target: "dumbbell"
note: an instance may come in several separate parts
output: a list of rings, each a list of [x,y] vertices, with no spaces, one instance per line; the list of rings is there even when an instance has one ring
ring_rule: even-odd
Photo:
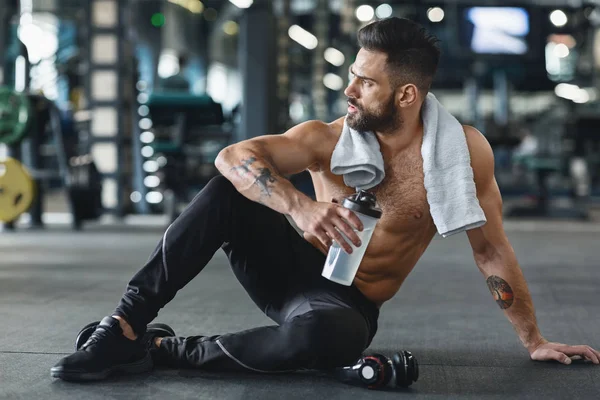
[[[369,389],[377,389],[385,387],[408,387],[418,380],[419,374],[419,369],[417,361],[410,351],[401,351],[389,358],[381,354],[376,353],[362,357],[354,365],[337,369],[334,374],[341,380],[346,383],[361,386],[365,386]]]

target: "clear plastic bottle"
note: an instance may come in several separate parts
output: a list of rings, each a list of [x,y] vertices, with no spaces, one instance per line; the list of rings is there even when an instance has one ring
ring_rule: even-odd
[[[351,285],[357,272],[375,228],[378,221],[382,214],[381,210],[377,207],[375,195],[369,192],[363,191],[359,192],[345,199],[342,204],[346,208],[351,210],[359,217],[363,224],[363,231],[355,231],[361,242],[361,246],[356,247],[342,234],[342,235],[350,244],[354,248],[351,254],[346,253],[337,242],[333,243],[329,250],[327,258],[322,272],[322,276],[336,283],[347,286]]]

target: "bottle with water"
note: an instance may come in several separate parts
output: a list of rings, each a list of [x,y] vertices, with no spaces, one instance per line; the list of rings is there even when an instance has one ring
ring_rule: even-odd
[[[382,214],[381,209],[377,207],[375,195],[369,192],[361,191],[346,198],[342,203],[343,207],[350,209],[359,217],[363,225],[363,231],[356,232],[361,242],[361,246],[355,247],[348,238],[349,244],[355,248],[351,254],[346,253],[337,242],[333,243],[329,250],[327,258],[322,272],[322,276],[336,283],[347,286],[351,285],[357,272],[376,225]]]

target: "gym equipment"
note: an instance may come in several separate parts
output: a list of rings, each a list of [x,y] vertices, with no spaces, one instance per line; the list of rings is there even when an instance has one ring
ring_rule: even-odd
[[[67,190],[71,205],[71,209],[73,217],[73,228],[80,229],[83,221],[88,220],[94,220],[100,217],[103,211],[102,200],[102,178],[90,154],[83,155],[71,158],[68,177]]]
[[[35,186],[29,174],[20,162],[13,158],[8,157],[6,160],[0,161],[0,221],[7,223],[13,222],[23,213],[29,209],[34,199],[35,191]]]
[[[597,128],[600,123],[600,118],[595,111],[596,109],[582,110],[573,122],[569,137],[567,139],[573,147],[573,156],[570,163],[570,175],[573,180],[575,188],[575,195],[581,197],[598,197],[600,185],[600,133]]]
[[[536,121],[524,126],[524,133],[528,133],[522,140],[528,139],[530,143],[524,142],[524,146],[513,154],[511,158],[513,166],[527,172],[527,176],[519,174],[520,178],[518,183],[524,187],[526,194],[532,195],[532,201],[527,204],[521,204],[508,208],[504,214],[509,217],[564,219],[572,219],[586,221],[591,219],[587,189],[586,165],[584,161],[584,175],[578,177],[572,175],[572,167],[582,166],[577,160],[581,155],[577,148],[579,128],[577,129],[577,111],[559,107],[553,107],[536,117]],[[529,177],[533,179],[535,184],[531,185],[528,179],[524,181],[523,177]],[[581,150],[590,146],[586,143],[582,143]],[[591,131],[596,131],[595,125]],[[580,171],[581,167],[574,170]]]
[[[210,96],[206,95],[192,95],[183,93],[161,92],[155,92],[150,95],[146,104],[149,107],[152,118],[154,124],[165,125],[175,125],[179,122],[178,119],[183,113],[188,124],[194,126],[218,125],[225,122],[221,104],[214,102]]]
[[[4,143],[10,145],[18,143],[26,136],[31,122],[31,106],[27,95],[16,92],[6,87],[0,86],[0,143]]]
[[[381,354],[376,353],[361,357],[355,365],[336,369],[335,374],[337,378],[346,383],[361,386],[365,386],[369,389],[379,389],[386,386],[407,388],[417,381],[419,376],[419,369],[417,361],[410,351],[401,351],[389,358]]]
[[[230,126],[226,123],[221,104],[214,102],[210,96],[203,95],[199,96],[181,93],[165,92],[153,92],[145,104],[149,109],[149,117],[152,121],[152,132],[155,138],[152,142],[147,144],[153,151],[153,162],[160,158],[166,160],[156,173],[160,180],[160,186],[152,189],[162,192],[164,200],[161,205],[150,206],[153,210],[164,213],[173,221],[179,213],[182,204],[188,203],[191,197],[213,177],[219,174],[213,163],[219,151],[230,143],[232,134]],[[147,159],[141,159],[144,163]]]
[[[563,208],[553,207],[551,204],[550,190],[548,186],[548,177],[554,173],[560,173],[564,168],[563,166],[564,160],[556,157],[530,156],[517,160],[524,164],[528,170],[534,172],[538,189],[537,196],[537,200],[533,206],[516,206],[507,210],[506,215],[510,217],[528,217],[568,219],[576,219],[584,221],[589,220],[589,214],[584,204],[578,204],[569,208]]]
[[[46,188],[58,184],[65,190],[73,218],[73,229],[80,229],[83,221],[98,219],[104,210],[101,203],[102,177],[93,161],[92,157],[85,148],[77,149],[64,135],[61,118],[61,113],[56,104],[41,95],[22,93],[17,96],[25,99],[35,114],[29,118],[25,136],[20,144],[13,143],[10,147],[11,155],[28,167],[27,178],[35,189],[35,196],[31,195],[26,203],[21,199],[18,207],[6,208],[2,206],[0,221],[9,222],[5,228],[16,229],[11,220],[28,208],[31,227],[43,227],[42,215]],[[9,176],[13,193],[15,178]]]

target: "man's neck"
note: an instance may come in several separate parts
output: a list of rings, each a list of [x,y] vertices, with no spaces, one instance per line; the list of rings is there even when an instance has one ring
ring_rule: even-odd
[[[416,144],[416,142],[421,143],[423,134],[423,124],[421,119],[420,112],[415,115],[407,116],[404,121],[401,127],[392,132],[386,133],[375,132],[381,147],[393,154],[400,152]]]

